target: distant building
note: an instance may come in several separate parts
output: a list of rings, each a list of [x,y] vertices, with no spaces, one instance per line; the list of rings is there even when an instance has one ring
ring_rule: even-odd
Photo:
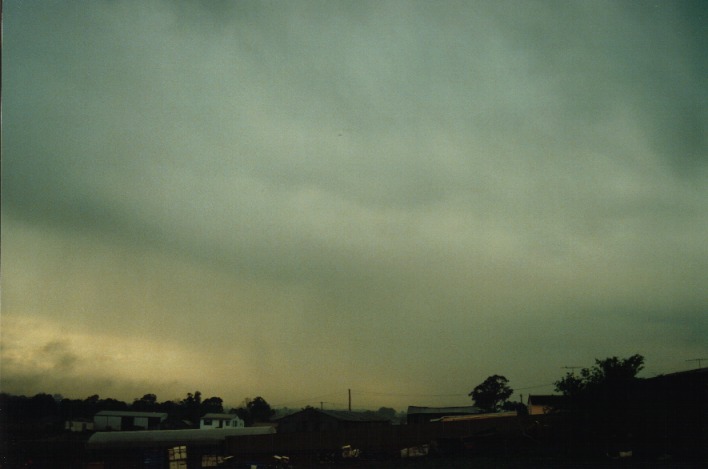
[[[313,432],[320,432],[354,428],[370,428],[391,425],[390,421],[362,413],[346,411],[330,410],[321,410],[313,408],[309,408],[280,418],[274,421],[278,424],[278,433]]]
[[[550,413],[558,411],[563,408],[567,400],[566,396],[558,395],[529,395],[527,402],[528,415],[538,415]]]
[[[235,414],[213,413],[208,413],[201,417],[200,422],[200,429],[240,428],[244,427],[244,421]]]
[[[482,413],[481,409],[474,406],[452,407],[427,407],[409,406],[407,412],[407,424],[414,424],[427,423],[433,420],[439,419],[443,417],[454,416],[460,416],[473,415]]]
[[[167,413],[144,412],[116,411],[100,411],[94,415],[93,422],[94,431],[115,431],[138,430],[155,430],[160,428],[160,424],[169,417]]]
[[[87,419],[77,419],[73,420],[69,420],[65,421],[65,429],[71,432],[75,432],[94,431],[94,423]]]

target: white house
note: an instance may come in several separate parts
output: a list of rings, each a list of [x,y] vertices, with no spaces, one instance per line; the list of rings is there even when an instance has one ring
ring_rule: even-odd
[[[93,424],[94,430],[99,431],[122,430],[151,430],[158,429],[161,422],[167,418],[168,413],[140,412],[116,411],[100,411],[94,415]]]
[[[200,429],[239,428],[244,426],[244,421],[234,414],[208,413],[200,418]]]

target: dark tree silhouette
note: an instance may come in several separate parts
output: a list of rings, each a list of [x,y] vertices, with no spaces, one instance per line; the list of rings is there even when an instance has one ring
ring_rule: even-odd
[[[194,394],[188,393],[186,398],[179,403],[181,417],[190,421],[192,425],[197,425],[202,414],[201,409],[201,392],[196,390]]]
[[[508,398],[512,395],[513,391],[508,385],[508,379],[500,375],[493,375],[488,377],[485,381],[474,388],[468,395],[472,397],[476,406],[485,411],[490,412],[497,412],[502,409]]]
[[[154,394],[146,394],[141,398],[136,398],[130,408],[135,411],[153,412],[157,410],[157,396]]]
[[[590,392],[620,391],[628,386],[635,379],[637,374],[643,369],[644,357],[637,354],[623,360],[613,356],[602,360],[596,359],[593,368],[583,368],[577,377],[574,373],[567,373],[566,376],[554,383],[556,391],[571,397]]]
[[[201,410],[202,414],[211,413],[223,413],[224,409],[223,408],[223,402],[222,398],[218,397],[211,397],[202,401],[201,406]]]
[[[271,407],[264,398],[258,396],[252,400],[248,400],[248,401],[246,406],[250,414],[251,418],[253,422],[268,422],[275,412],[271,408]]]
[[[578,375],[569,373],[555,383],[556,391],[561,392],[567,399],[566,408],[572,432],[569,437],[574,439],[573,446],[579,450],[591,453],[617,454],[632,447],[632,436],[637,430],[632,428],[639,415],[637,398],[642,380],[635,376],[643,369],[644,357],[638,354],[624,359],[613,357],[602,360],[596,359],[594,367],[582,369]]]

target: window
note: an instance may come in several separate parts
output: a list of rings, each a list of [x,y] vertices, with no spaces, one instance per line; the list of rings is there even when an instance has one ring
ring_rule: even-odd
[[[204,425],[209,426],[213,425],[212,424],[212,419],[203,419],[204,423]]]
[[[187,469],[187,450],[186,446],[178,446],[168,449],[169,463],[169,469]]]
[[[227,427],[231,425],[231,422],[227,420],[227,421],[224,422],[225,426],[227,426]]]
[[[225,461],[225,458],[219,455],[203,455],[202,458],[201,467],[213,467],[217,466]]]

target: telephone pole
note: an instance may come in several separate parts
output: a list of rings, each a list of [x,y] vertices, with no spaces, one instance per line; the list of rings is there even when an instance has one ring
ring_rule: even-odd
[[[351,413],[351,389],[348,389],[348,409]]]

